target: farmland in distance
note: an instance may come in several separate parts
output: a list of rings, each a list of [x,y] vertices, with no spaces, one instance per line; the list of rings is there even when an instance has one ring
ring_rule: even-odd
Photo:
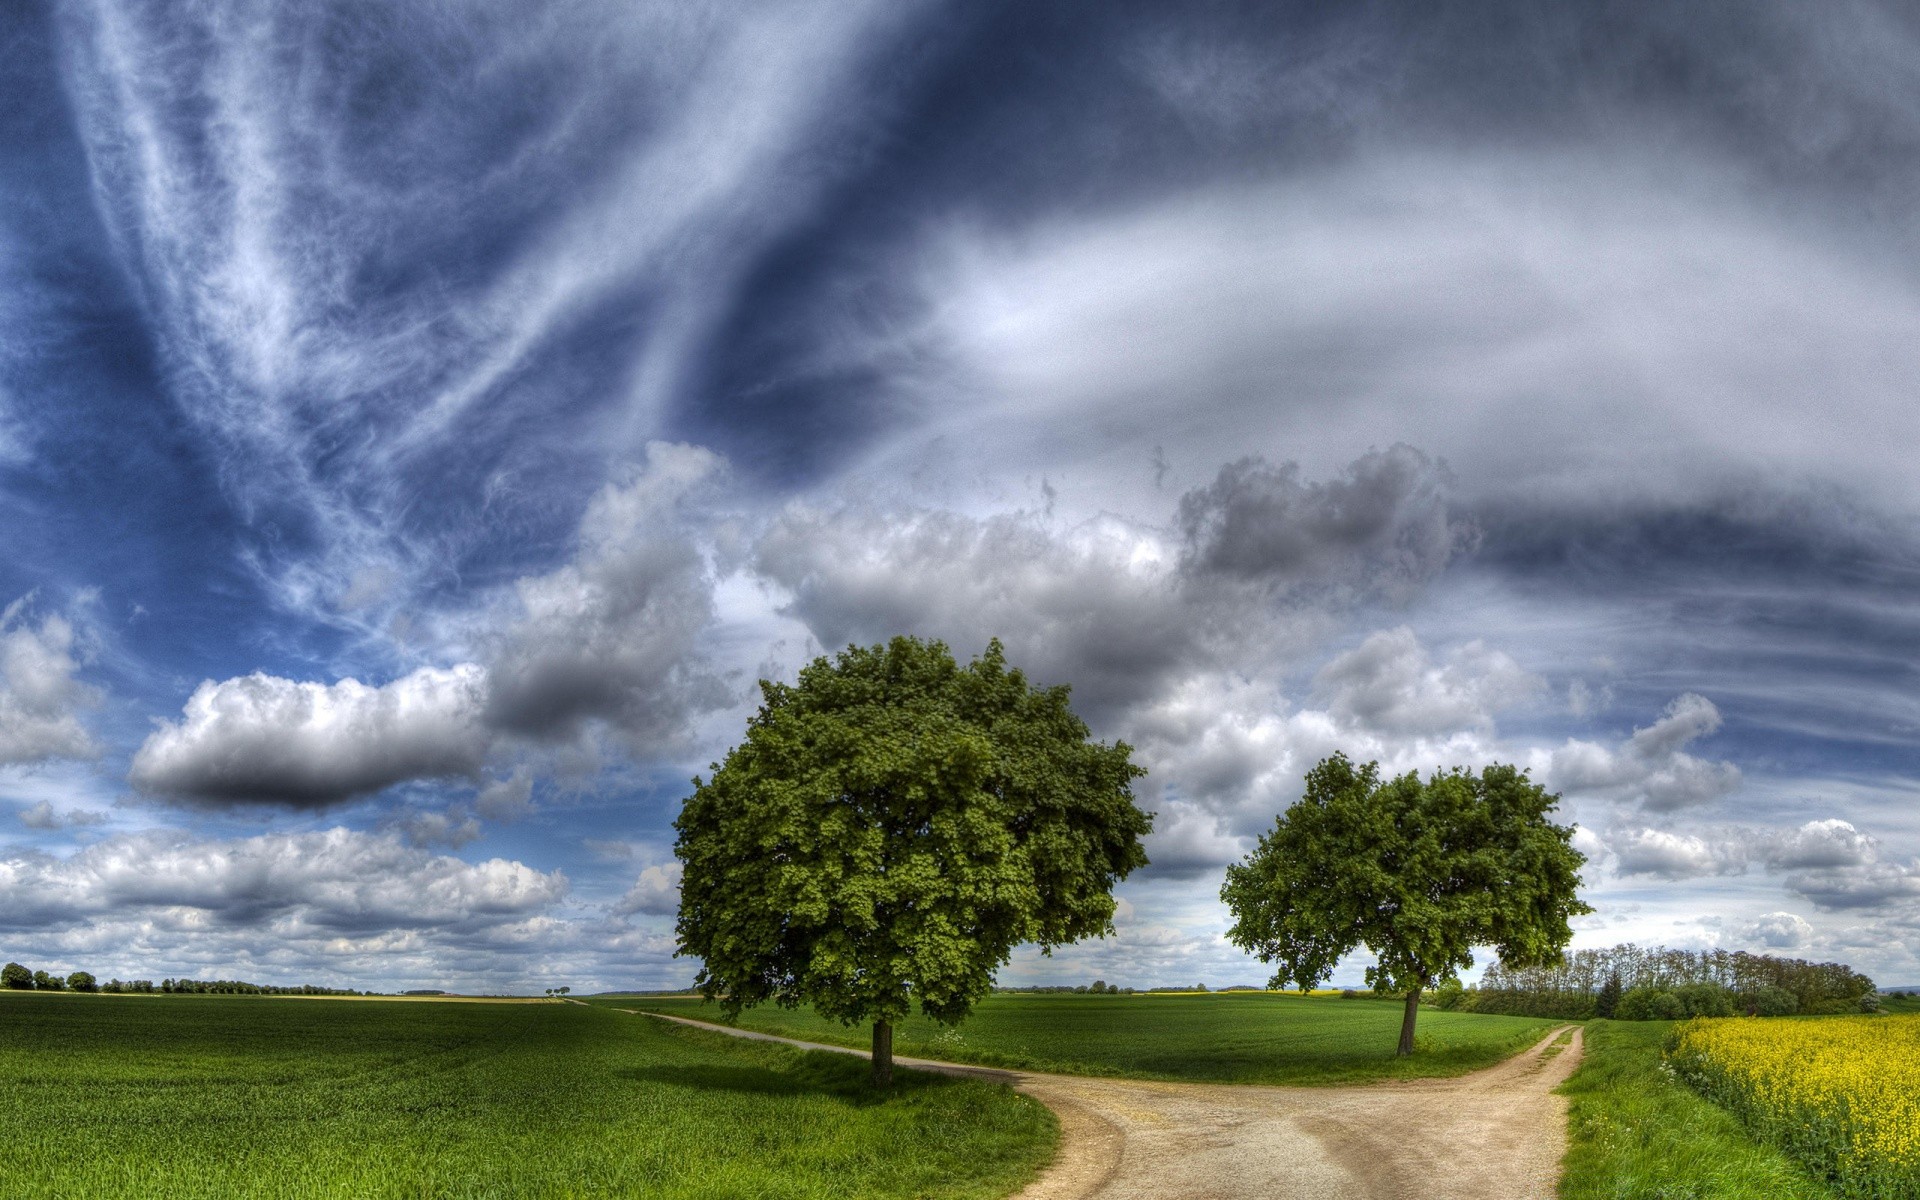
[[[533,1197],[812,1198],[1006,1195],[1049,1159],[1057,1134],[1053,1117],[1038,1103],[993,1084],[908,1073],[885,1100],[864,1088],[865,1065],[566,1003],[468,1003],[12,993],[0,995],[0,1190],[5,1197]]]
[[[1402,1060],[1393,1056],[1403,1009],[1399,1001],[1237,992],[1107,995],[996,994],[985,999],[959,1028],[949,1029],[918,1015],[901,1023],[895,1034],[895,1052],[901,1055],[1059,1073],[1260,1084],[1344,1083],[1391,1078],[1458,1074],[1490,1065],[1533,1043],[1557,1022],[1545,1019],[1453,1013],[1424,1008],[1419,1015],[1417,1054]],[[738,1023],[742,1028],[858,1048],[866,1046],[870,1031],[825,1020],[810,1010],[765,1006],[744,1012]],[[692,997],[588,997],[594,1005],[659,1012],[719,1022],[719,1007]]]

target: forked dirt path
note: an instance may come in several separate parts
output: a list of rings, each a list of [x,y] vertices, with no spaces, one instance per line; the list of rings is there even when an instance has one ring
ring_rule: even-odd
[[[1353,1086],[1291,1087],[1154,1082],[1067,1076],[896,1058],[898,1065],[1003,1081],[1055,1110],[1063,1136],[1054,1164],[1013,1200],[1080,1200],[1095,1197],[1141,1200],[1200,1200],[1218,1197],[1337,1197],[1361,1200],[1412,1200],[1441,1195],[1487,1200],[1541,1200],[1554,1194],[1565,1149],[1567,1101],[1552,1090],[1570,1075],[1582,1055],[1582,1031],[1572,1026],[1571,1042],[1552,1051],[1562,1026],[1527,1051],[1490,1068],[1465,1076]],[[742,1037],[863,1056],[863,1052],[657,1014],[644,1014]]]

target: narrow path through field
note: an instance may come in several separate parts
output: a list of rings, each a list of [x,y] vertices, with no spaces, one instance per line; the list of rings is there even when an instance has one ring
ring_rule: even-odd
[[[898,1058],[901,1065],[1000,1080],[1045,1103],[1059,1115],[1063,1137],[1056,1162],[1014,1200],[1079,1200],[1093,1197],[1180,1200],[1235,1196],[1363,1198],[1381,1200],[1447,1195],[1485,1200],[1536,1200],[1553,1195],[1565,1149],[1566,1100],[1552,1091],[1579,1063],[1582,1033],[1574,1026],[1570,1041],[1556,1045],[1566,1028],[1556,1030],[1526,1052],[1480,1072],[1454,1078],[1312,1088],[1154,1082],[1063,1076]],[[659,1014],[644,1014],[742,1037],[857,1055],[862,1052]]]

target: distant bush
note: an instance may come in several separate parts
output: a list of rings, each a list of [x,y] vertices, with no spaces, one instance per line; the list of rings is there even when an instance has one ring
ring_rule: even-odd
[[[1644,985],[1628,989],[1623,993],[1617,1012],[1618,1020],[1678,1020],[1684,1016],[1683,1002],[1671,990]]]
[[[1743,1012],[1751,1016],[1772,1017],[1794,1015],[1799,1011],[1798,1001],[1794,994],[1782,988],[1770,986],[1764,986],[1740,996],[1740,1005]]]

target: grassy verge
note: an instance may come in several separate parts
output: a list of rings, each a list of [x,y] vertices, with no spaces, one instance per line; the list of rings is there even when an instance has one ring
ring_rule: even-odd
[[[1779,1151],[1754,1141],[1733,1115],[1690,1090],[1661,1065],[1661,1044],[1673,1023],[1592,1021],[1585,1029],[1585,1060],[1561,1090],[1571,1098],[1570,1143],[1560,1195],[1565,1200],[1830,1200],[1836,1195]]]
[[[1538,1040],[1555,1022],[1539,1019],[1421,1011],[1417,1054],[1403,1060],[1394,1056],[1402,1013],[1400,1002],[1250,993],[1109,996],[997,995],[984,1000],[960,1028],[950,1031],[922,1017],[909,1018],[895,1032],[895,1052],[901,1055],[1070,1074],[1265,1084],[1318,1084],[1457,1074],[1490,1065]],[[871,1031],[841,1026],[807,1010],[759,1008],[741,1015],[742,1028],[864,1049]],[[719,1021],[718,1006],[680,997],[592,997],[590,1003]]]
[[[659,1197],[677,1200],[824,1200],[829,1197],[1000,1197],[1023,1185],[1052,1155],[1058,1127],[1045,1107],[996,1085],[906,1072],[885,1098],[864,1087],[865,1064],[838,1055],[800,1052],[569,1004],[338,1003],[307,999],[8,995],[0,1007],[0,1197]]]

